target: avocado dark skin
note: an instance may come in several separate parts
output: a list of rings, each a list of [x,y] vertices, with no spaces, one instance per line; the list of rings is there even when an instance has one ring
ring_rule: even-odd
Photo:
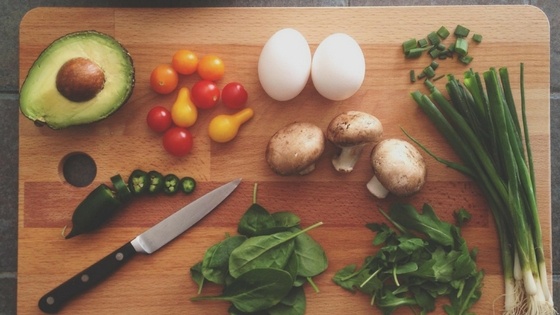
[[[38,57],[30,68],[20,91],[20,109],[23,115],[34,122],[38,126],[46,125],[53,129],[60,129],[76,125],[88,124],[105,119],[124,105],[131,96],[135,81],[133,61],[127,50],[116,39],[109,35],[95,31],[79,31],[67,34],[52,42]]]

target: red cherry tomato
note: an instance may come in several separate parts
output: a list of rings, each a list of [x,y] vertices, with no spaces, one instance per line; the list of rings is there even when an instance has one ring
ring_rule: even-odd
[[[239,109],[243,107],[246,103],[248,98],[248,94],[244,87],[239,83],[235,82],[231,82],[226,85],[222,90],[222,103],[227,107],[233,109]]]
[[[187,155],[191,150],[193,146],[193,138],[191,132],[185,128],[181,127],[172,127],[165,132],[163,136],[163,146],[166,151],[171,154],[179,157]]]
[[[154,132],[161,133],[165,131],[171,127],[172,121],[171,112],[166,108],[162,106],[155,106],[148,112],[147,119],[147,123],[150,129],[152,129]]]
[[[213,82],[209,80],[201,80],[194,84],[191,90],[191,99],[195,106],[201,109],[208,109],[214,107],[217,103],[220,97],[220,91],[217,85]]]

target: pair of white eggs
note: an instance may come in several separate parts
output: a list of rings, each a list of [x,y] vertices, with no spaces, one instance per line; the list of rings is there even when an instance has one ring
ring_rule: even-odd
[[[311,76],[312,82],[317,91],[325,98],[335,101],[345,100],[355,94],[362,85],[365,75],[365,59],[359,44],[349,35],[342,33],[335,33],[328,36],[320,43],[312,56],[308,42],[300,32],[291,28],[286,28],[278,31],[266,42],[259,57],[258,68],[259,81],[267,94],[272,98],[278,101],[286,101],[295,98],[304,88]]]

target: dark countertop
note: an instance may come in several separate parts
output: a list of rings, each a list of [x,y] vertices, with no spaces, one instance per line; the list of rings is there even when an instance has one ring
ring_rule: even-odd
[[[26,12],[35,7],[46,6],[149,7],[237,6],[377,6],[400,5],[473,5],[489,4],[506,5],[532,5],[541,8],[550,20],[551,34],[551,60],[550,101],[552,192],[552,223],[553,243],[560,239],[560,215],[554,211],[560,206],[560,35],[560,7],[557,0],[382,0],[330,0],[326,1],[282,0],[267,1],[263,0],[209,1],[198,0],[168,1],[112,1],[106,0],[98,1],[72,0],[44,1],[38,0],[22,1],[0,0],[0,152],[0,314],[16,314],[17,268],[18,173],[18,117],[19,113],[18,94],[18,37],[19,23]],[[557,310],[560,300],[560,246],[553,246],[553,271],[554,299]]]

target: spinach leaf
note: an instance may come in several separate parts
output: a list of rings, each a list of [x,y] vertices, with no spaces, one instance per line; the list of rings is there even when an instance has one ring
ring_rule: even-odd
[[[293,287],[287,296],[282,299],[278,304],[268,309],[268,315],[304,315],[306,308],[306,300],[305,293],[303,287]]]
[[[238,233],[244,235],[248,237],[265,234],[267,234],[263,232],[276,226],[276,222],[273,216],[264,208],[257,203],[253,203],[244,214],[241,218],[238,224]]]
[[[229,273],[235,278],[252,269],[259,268],[274,268],[283,269],[288,261],[294,250],[294,239],[299,235],[322,224],[322,222],[318,223],[298,232],[281,232],[269,235],[257,236],[247,239],[243,244],[232,251],[229,260]]]
[[[198,286],[198,293],[200,294],[201,291],[204,283],[204,277],[202,273],[202,262],[198,262],[197,264],[193,265],[190,269],[191,278],[193,279]]]
[[[321,245],[314,240],[308,233],[299,234],[295,239],[295,247],[294,249],[297,260],[297,275],[305,277],[312,277],[321,273],[327,269],[328,263],[325,252]]]
[[[274,219],[276,228],[277,227],[290,228],[297,227],[300,223],[300,219],[298,216],[291,212],[285,211],[281,211],[279,212],[275,212],[271,214]]]
[[[229,272],[228,270],[229,258],[232,251],[243,243],[247,238],[242,235],[237,235],[235,236],[226,238],[226,239],[214,245],[207,250],[202,261],[202,273],[207,280],[219,284],[225,284]]]
[[[201,296],[192,298],[193,301],[206,300],[215,300],[230,301],[240,312],[255,312],[267,309],[279,303],[291,290],[293,280],[288,272],[279,269],[269,268],[263,268],[261,269],[253,269],[241,275],[225,288],[222,294],[217,296]]]

